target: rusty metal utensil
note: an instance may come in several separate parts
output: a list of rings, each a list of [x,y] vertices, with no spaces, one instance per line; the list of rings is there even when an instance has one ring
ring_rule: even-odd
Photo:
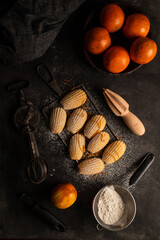
[[[29,178],[32,183],[34,183],[38,184],[44,181],[47,175],[48,171],[48,167],[46,161],[40,157],[38,148],[35,137],[34,133],[30,131],[28,131],[28,135],[29,139],[31,154],[32,152],[32,157],[28,165],[27,169],[27,173]]]
[[[141,136],[142,135],[145,133],[145,128],[143,124],[138,117],[133,114],[133,113],[129,111],[129,105],[122,97],[108,89],[103,89],[103,93],[106,100],[110,108],[116,116],[118,116],[122,117],[123,120],[127,126],[131,131],[137,135]]]
[[[31,158],[28,165],[27,169],[27,173],[29,178],[32,183],[38,184],[44,181],[47,175],[48,169],[46,161],[44,160],[40,157],[38,148],[36,140],[34,133],[36,131],[40,121],[40,115],[39,111],[35,108],[31,102],[26,102],[26,104],[19,108],[15,114],[14,120],[16,128],[20,130],[21,130],[22,134],[28,135],[29,144],[30,146]]]
[[[16,82],[19,84],[17,85],[15,82],[9,86],[8,89],[10,91],[16,91],[16,87],[19,92],[20,100],[20,107],[16,112],[14,116],[14,123],[16,128],[24,135],[28,135],[29,144],[30,146],[31,158],[28,165],[27,169],[27,173],[29,180],[33,183],[38,184],[44,181],[47,175],[48,169],[47,162],[40,157],[36,140],[34,132],[36,132],[39,124],[40,122],[40,114],[36,107],[30,102],[25,100],[24,94],[23,92],[18,86],[22,86],[24,84],[20,84],[20,82]]]

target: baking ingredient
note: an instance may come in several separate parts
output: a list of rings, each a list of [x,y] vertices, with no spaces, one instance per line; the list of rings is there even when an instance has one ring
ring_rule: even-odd
[[[102,160],[107,164],[110,164],[115,162],[122,157],[125,152],[126,148],[126,144],[122,141],[118,140],[113,142],[108,146],[107,147],[104,151],[102,156]]]
[[[73,135],[70,141],[69,147],[69,151],[70,157],[72,160],[79,160],[81,159],[83,154],[85,151],[85,138],[82,134],[76,133],[78,134]]]
[[[109,72],[114,73],[119,73],[125,70],[129,64],[130,62],[130,58],[129,54],[125,48],[121,46],[113,46],[106,51],[103,56],[103,64],[104,66]]]
[[[80,174],[85,175],[91,175],[99,173],[103,171],[105,166],[104,165],[103,161],[99,158],[89,158],[91,159],[86,159],[81,162],[78,166],[78,170]]]
[[[50,119],[50,131],[53,133],[60,134],[62,131],[65,125],[67,116],[66,112],[63,108],[57,107],[59,108],[54,108],[51,114]]]
[[[107,186],[101,194],[98,203],[98,215],[103,222],[108,225],[110,225],[114,224],[119,221],[122,217],[124,213],[125,207],[124,203],[122,199],[119,194],[115,191],[113,186]]]
[[[150,29],[150,22],[148,18],[143,14],[139,13],[134,13],[136,14],[132,14],[127,17],[126,20],[125,24],[123,28],[123,32],[126,38],[131,39],[131,40],[135,39],[139,37],[146,37]]]
[[[104,52],[111,44],[111,40],[110,36],[108,32],[105,28],[101,27],[96,27],[92,28],[86,33],[84,42],[85,44],[86,49],[91,53],[94,54],[100,54]]]
[[[98,133],[103,130],[106,124],[106,119],[101,115],[96,115],[92,117],[85,126],[84,131],[84,133],[85,137],[89,138],[89,139],[96,135]]]
[[[55,206],[60,209],[65,209],[70,207],[76,201],[77,197],[77,192],[74,186],[70,183],[62,183],[57,185],[52,189],[51,196],[51,200],[54,206]]]
[[[87,119],[87,113],[84,109],[80,108],[79,108],[75,110],[74,110],[72,114],[70,116],[67,123],[67,130],[73,134],[77,132],[82,128],[85,123]]]
[[[157,53],[157,46],[154,40],[151,39],[146,37],[139,37],[141,38],[137,38],[132,44],[130,50],[130,54],[132,61],[133,61],[139,64],[146,64],[153,60]]]
[[[71,92],[64,96],[60,102],[63,107],[65,110],[69,110],[74,109],[82,105],[86,102],[87,98],[87,96],[85,92],[81,89],[77,89],[72,91]]]
[[[104,132],[101,132],[97,134],[92,138],[88,144],[87,149],[87,150],[93,154],[98,152],[104,148],[106,146],[110,139],[110,137],[108,133],[103,131]]]
[[[125,17],[123,10],[117,5],[115,4],[108,4],[101,10],[100,15],[100,24],[104,27],[111,33],[113,33],[119,30],[123,25]]]

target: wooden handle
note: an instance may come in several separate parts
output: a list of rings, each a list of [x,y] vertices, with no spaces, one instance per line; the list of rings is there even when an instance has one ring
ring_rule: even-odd
[[[126,115],[122,117],[125,123],[131,131],[137,135],[141,136],[142,135],[145,133],[145,128],[143,124],[140,120],[140,119],[136,117],[133,113],[129,111]]]

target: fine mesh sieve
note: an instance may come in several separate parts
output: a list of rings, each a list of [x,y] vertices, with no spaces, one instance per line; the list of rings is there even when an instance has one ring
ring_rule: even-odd
[[[123,201],[125,206],[124,213],[122,217],[119,221],[112,225],[108,225],[103,222],[98,215],[98,202],[101,195],[105,190],[108,186],[103,187],[96,195],[94,198],[92,206],[94,216],[98,223],[97,228],[99,230],[107,229],[108,230],[113,231],[117,231],[122,230],[129,226],[131,224],[135,217],[136,213],[136,204],[135,200],[133,196],[128,189],[125,188],[117,185],[113,185],[115,191],[119,194]],[[129,182],[129,186],[128,188],[132,185],[137,183],[153,162],[155,158],[155,156],[151,153],[147,153],[145,157],[143,158],[141,163],[137,169],[131,177]]]
[[[124,213],[121,219],[116,223],[112,225],[108,225],[103,222],[98,215],[98,202],[100,197],[105,190],[108,186],[106,186],[99,191],[96,195],[93,201],[93,212],[96,219],[99,224],[104,228],[111,231],[118,231],[123,229],[130,225],[131,223],[134,219],[136,212],[136,204],[134,198],[130,192],[126,189],[122,187],[117,185],[113,185],[114,189],[121,197],[123,201],[125,206]],[[100,230],[102,229],[97,224],[97,229]]]

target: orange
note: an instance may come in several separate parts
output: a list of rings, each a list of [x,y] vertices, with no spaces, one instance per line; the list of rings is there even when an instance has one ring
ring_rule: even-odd
[[[139,37],[146,37],[150,29],[150,23],[149,19],[143,14],[137,13],[136,14],[132,14],[127,17],[123,30],[123,32],[126,38],[131,39],[135,39]]]
[[[146,64],[153,60],[153,59],[156,55],[157,51],[157,46],[154,40],[153,40],[149,38],[141,37],[137,39],[132,43],[130,50],[130,53],[131,59],[135,62],[139,64]]]
[[[85,46],[88,51],[93,54],[100,54],[104,52],[111,44],[111,40],[110,36],[108,32],[105,28],[99,27],[95,27],[93,28],[92,28],[86,33],[85,38]]]
[[[101,10],[100,15],[100,24],[108,30],[108,32],[112,33],[118,31],[123,25],[125,17],[125,15],[123,11],[118,5],[114,4],[108,4]]]
[[[76,201],[77,197],[77,192],[75,188],[72,184],[68,183],[62,183],[57,185],[52,189],[51,196],[51,200],[54,206],[55,206],[60,209],[65,209],[71,206]]]
[[[104,66],[109,72],[114,73],[119,73],[126,69],[129,64],[130,60],[129,54],[128,53],[126,49],[120,46],[114,46],[110,48],[105,52],[105,53],[103,57],[103,64]]]

